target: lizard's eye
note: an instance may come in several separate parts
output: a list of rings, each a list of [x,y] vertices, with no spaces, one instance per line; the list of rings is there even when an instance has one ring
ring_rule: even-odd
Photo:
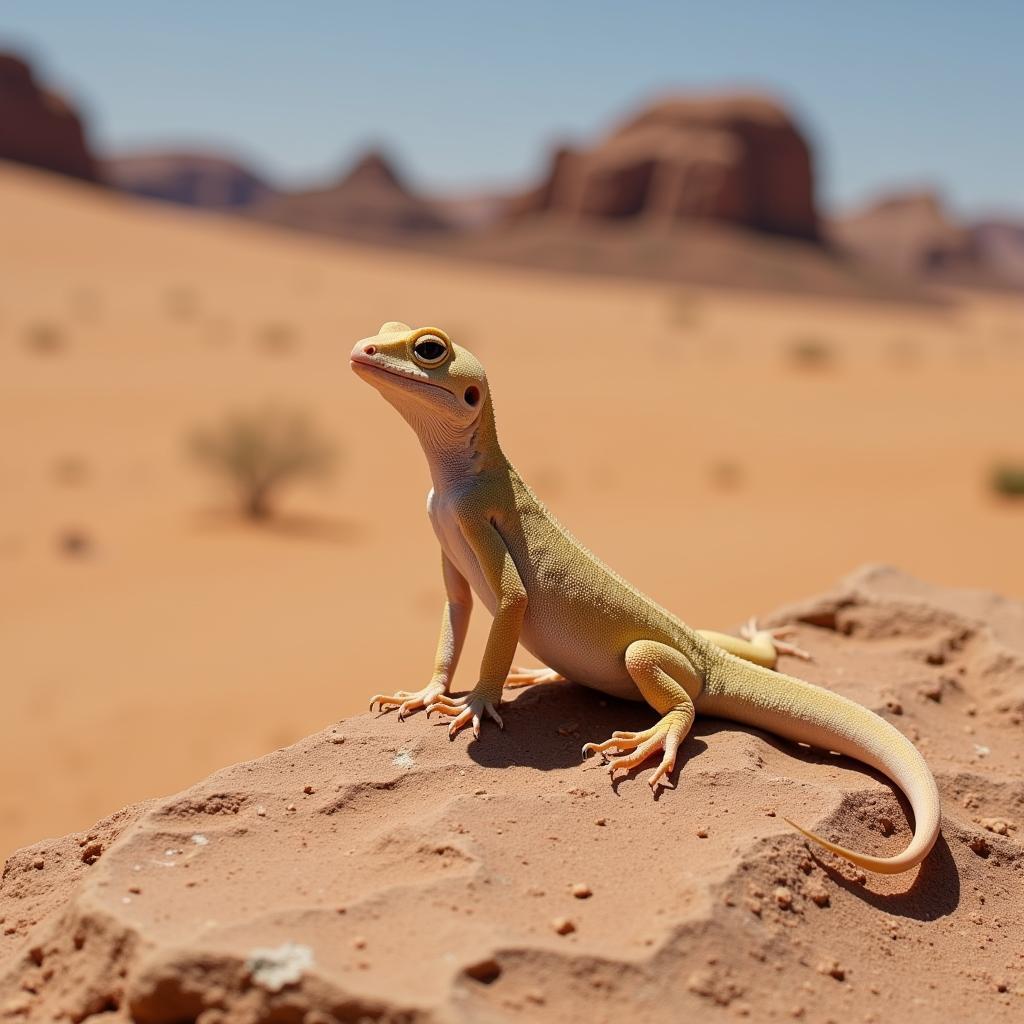
[[[416,361],[426,367],[434,367],[440,365],[448,355],[448,347],[445,341],[436,335],[426,334],[417,339],[413,347],[413,354]]]

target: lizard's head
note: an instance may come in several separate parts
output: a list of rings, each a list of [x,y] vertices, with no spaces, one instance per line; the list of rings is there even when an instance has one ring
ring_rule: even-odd
[[[401,322],[384,323],[377,335],[358,341],[350,356],[351,370],[379,391],[418,432],[439,428],[466,429],[477,420],[488,396],[488,388],[484,368],[471,353],[453,343],[443,331],[432,327],[413,329]]]

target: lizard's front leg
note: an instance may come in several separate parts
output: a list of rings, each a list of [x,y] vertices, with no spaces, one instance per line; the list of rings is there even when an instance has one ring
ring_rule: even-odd
[[[474,734],[478,738],[482,718],[488,714],[503,729],[503,722],[497,710],[519,638],[527,604],[527,592],[515,564],[501,536],[489,520],[482,525],[462,521],[460,525],[496,598],[496,610],[489,634],[476,687],[467,695],[457,698],[438,694],[428,705],[428,714],[434,711],[453,718],[449,728],[449,738],[453,738],[460,729],[471,722]]]
[[[663,757],[658,767],[648,780],[653,791],[673,769],[678,748],[691,728],[695,715],[694,702],[702,686],[701,680],[688,659],[673,648],[655,641],[641,640],[630,644],[625,653],[626,668],[643,697],[662,717],[653,727],[639,732],[615,732],[609,740],[599,743],[588,743],[583,748],[583,757],[595,752],[610,761],[609,772],[614,776],[615,770],[634,768],[657,751],[663,751]]]
[[[376,694],[370,702],[370,711],[378,704],[383,711],[398,706],[398,716],[401,721],[409,712],[426,706],[437,697],[447,693],[459,660],[468,628],[472,605],[472,592],[466,580],[446,555],[442,551],[442,569],[447,598],[442,616],[441,627],[431,681],[419,691],[398,691],[392,695]]]

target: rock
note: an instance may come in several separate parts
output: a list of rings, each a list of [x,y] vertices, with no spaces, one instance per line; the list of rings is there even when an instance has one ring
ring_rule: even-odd
[[[262,176],[239,162],[225,156],[211,153],[153,151],[119,156],[105,160],[102,165],[104,177],[114,188],[143,197],[189,206],[219,210],[238,210],[269,199],[276,193]]]
[[[38,84],[29,63],[12,54],[0,54],[0,158],[88,181],[97,181],[98,175],[97,164],[88,145],[80,116],[67,101]]]
[[[400,176],[390,159],[380,152],[372,151],[363,156],[336,182],[320,188],[281,194],[255,204],[245,211],[255,218],[300,230],[329,235],[389,241],[400,240],[405,237],[444,233],[452,230],[452,223],[436,205],[415,193]]]
[[[979,265],[978,249],[968,230],[955,223],[937,192],[922,190],[885,195],[860,210],[833,220],[829,226],[829,235],[839,246],[865,262],[904,275],[926,274],[930,275],[977,271]]]
[[[511,694],[502,731],[484,732],[479,743],[449,744],[423,716],[356,715],[294,745],[218,772],[183,792],[125,810],[87,831],[12,853],[0,884],[0,1015],[25,1024],[107,1018],[153,1024],[347,1020],[571,1022],[607,1018],[669,1024],[713,1001],[763,1019],[783,1019],[798,997],[815,1019],[846,1019],[857,1002],[861,973],[886,994],[886,1015],[928,1024],[957,1020],[1015,1021],[1020,1007],[992,1000],[993,986],[1017,960],[1024,915],[1017,831],[1005,817],[1019,802],[1019,735],[1003,725],[999,704],[1024,699],[1024,605],[979,592],[934,589],[887,568],[869,568],[852,575],[831,592],[766,617],[775,624],[802,622],[801,639],[817,657],[806,673],[875,708],[892,692],[941,754],[932,760],[944,798],[943,838],[924,866],[904,876],[869,876],[863,889],[781,820],[783,814],[867,852],[894,852],[908,830],[899,803],[873,772],[727,722],[698,721],[675,788],[653,801],[642,775],[577,796],[586,769],[566,753],[566,739],[536,720],[577,722],[581,736],[598,737],[654,716],[575,686],[554,687],[540,707]],[[963,717],[959,701],[916,702],[915,658],[946,641],[948,665],[990,736],[991,754],[966,771],[954,755]],[[971,968],[925,1004],[907,978],[952,976],[967,962]],[[411,768],[393,763],[397,742],[418,744]],[[830,906],[825,875],[835,884],[836,907],[825,915],[806,905]],[[600,895],[575,903],[569,881]],[[716,842],[702,841],[694,833],[713,820]],[[883,815],[899,826],[888,839],[876,827]],[[749,770],[752,746],[765,770]]]
[[[640,220],[656,225],[696,219],[723,222],[773,234],[812,240],[819,239],[811,150],[799,127],[779,103],[757,95],[728,95],[713,97],[672,97],[647,107],[590,149],[560,148],[554,152],[548,174],[538,186],[512,204],[514,217],[551,212],[575,219]]]

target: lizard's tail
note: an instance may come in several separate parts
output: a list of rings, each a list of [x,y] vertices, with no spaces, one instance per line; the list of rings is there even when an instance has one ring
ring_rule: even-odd
[[[908,848],[893,857],[876,857],[843,848],[787,819],[783,819],[818,844],[862,868],[881,873],[896,873],[909,870],[925,859],[940,833],[940,801],[935,781],[922,755],[901,732],[872,711],[827,689],[744,662],[725,653],[710,668],[704,690],[698,702],[698,711],[753,725],[783,737],[852,757],[880,771],[901,789],[911,804],[916,829]]]

